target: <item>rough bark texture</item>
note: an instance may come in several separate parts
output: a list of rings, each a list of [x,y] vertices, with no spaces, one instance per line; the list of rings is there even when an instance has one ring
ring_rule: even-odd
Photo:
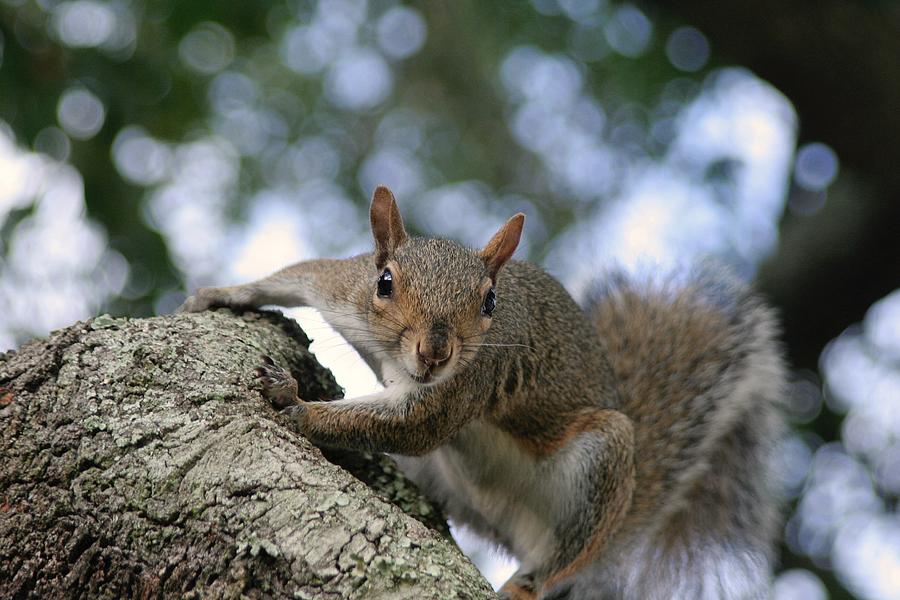
[[[373,488],[329,461],[274,412],[262,398],[252,370],[263,352],[291,368],[306,399],[333,397],[338,387],[307,350],[308,340],[294,323],[276,314],[219,312],[132,320],[104,317],[60,331],[0,359],[0,598],[135,597],[456,598],[495,598],[486,582],[441,530],[439,515],[384,458],[338,456]]]

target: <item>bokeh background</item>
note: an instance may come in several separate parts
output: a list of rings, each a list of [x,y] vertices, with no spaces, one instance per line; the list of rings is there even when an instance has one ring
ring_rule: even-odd
[[[779,448],[781,482],[789,506],[775,598],[900,598],[900,113],[900,7],[893,1],[707,0],[620,2],[605,0],[458,1],[308,0],[222,2],[210,0],[0,0],[0,351],[97,313],[142,316],[169,312],[196,286],[241,282],[307,257],[349,255],[371,247],[365,206],[376,183],[394,189],[410,229],[479,245],[514,211],[526,212],[529,224],[518,256],[540,262],[580,298],[596,275],[611,264],[657,273],[711,254],[758,284],[783,316],[785,347],[794,369],[788,413],[794,429]],[[317,340],[314,348],[352,395],[376,385],[374,378],[312,314],[294,312]],[[463,544],[493,581],[499,582],[510,565],[463,534]]]

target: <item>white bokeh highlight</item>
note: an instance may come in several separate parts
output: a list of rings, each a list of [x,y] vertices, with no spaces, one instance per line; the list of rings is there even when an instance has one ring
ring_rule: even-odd
[[[73,87],[62,93],[57,106],[57,117],[61,126],[70,137],[80,140],[86,140],[91,138],[99,132],[105,122],[106,110],[101,100],[86,88],[78,87]]]
[[[24,340],[96,315],[99,308],[112,296],[121,292],[128,278],[129,268],[123,257],[109,248],[105,233],[86,216],[82,178],[72,166],[21,149],[0,127],[0,228],[4,225],[12,210],[29,208],[31,212],[17,225],[8,239],[4,239],[0,250],[0,350],[14,348]]]

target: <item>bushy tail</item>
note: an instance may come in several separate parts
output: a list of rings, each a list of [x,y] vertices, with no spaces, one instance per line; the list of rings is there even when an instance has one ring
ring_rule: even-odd
[[[737,598],[763,596],[768,582],[773,543],[780,523],[778,503],[770,481],[771,451],[781,433],[778,404],[785,390],[785,372],[773,314],[749,289],[723,270],[707,265],[697,272],[675,275],[664,281],[610,276],[596,292],[588,310],[605,345],[621,391],[624,412],[635,422],[637,486],[627,532],[641,532],[632,539],[623,540],[618,570],[607,579],[621,597],[648,597]],[[653,571],[653,579],[631,565],[641,565]]]

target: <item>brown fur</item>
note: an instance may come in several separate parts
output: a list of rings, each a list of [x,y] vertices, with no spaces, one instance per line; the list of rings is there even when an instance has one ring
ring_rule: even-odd
[[[501,587],[500,591],[507,600],[534,600],[537,598],[533,589],[523,587],[511,582],[507,582]]]

